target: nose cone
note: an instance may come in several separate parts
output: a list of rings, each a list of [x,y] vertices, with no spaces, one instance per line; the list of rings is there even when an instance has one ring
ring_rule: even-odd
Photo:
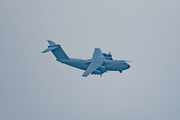
[[[127,69],[131,68],[130,67],[129,63],[128,65],[127,63]]]

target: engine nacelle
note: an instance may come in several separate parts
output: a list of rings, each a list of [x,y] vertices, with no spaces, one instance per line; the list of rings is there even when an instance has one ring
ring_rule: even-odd
[[[104,73],[105,72],[101,72],[100,70],[96,70],[94,71],[90,74],[100,75]]]
[[[100,70],[102,73],[107,72],[107,66],[101,66],[97,69]]]
[[[113,60],[112,56],[109,51],[109,54],[105,53],[103,53],[104,57],[109,60]]]

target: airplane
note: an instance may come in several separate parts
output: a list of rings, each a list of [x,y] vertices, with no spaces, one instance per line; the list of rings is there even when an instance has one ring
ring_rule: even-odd
[[[130,68],[130,65],[126,62],[130,62],[132,61],[122,60],[113,60],[112,56],[109,51],[109,54],[101,52],[100,48],[95,48],[94,51],[92,58],[87,60],[77,59],[69,58],[60,45],[50,40],[47,40],[49,44],[48,48],[41,53],[45,53],[51,51],[54,55],[56,58],[56,60],[62,63],[85,71],[82,76],[82,77],[86,77],[90,74],[94,75],[98,75],[102,76],[102,74],[108,71],[119,71],[121,74],[123,70],[126,70]]]

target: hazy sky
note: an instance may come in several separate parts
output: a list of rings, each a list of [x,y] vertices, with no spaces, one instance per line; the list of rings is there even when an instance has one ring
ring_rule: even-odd
[[[180,40],[180,1],[176,0],[85,0],[26,0],[1,0],[0,3],[0,90],[0,120],[180,120],[180,115]],[[69,57],[87,59],[91,58],[95,47],[101,48],[102,52],[108,53],[110,50],[114,59],[131,60],[131,68],[121,74],[118,72],[108,72],[101,77],[100,76],[90,75],[86,78],[82,77],[83,71],[58,63],[52,53],[41,54],[41,52],[46,49],[48,45],[47,40],[49,39],[60,44]]]

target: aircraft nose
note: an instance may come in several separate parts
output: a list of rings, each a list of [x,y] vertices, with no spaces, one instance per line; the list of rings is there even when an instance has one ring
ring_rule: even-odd
[[[127,67],[130,68],[130,66],[131,65],[127,64]]]

